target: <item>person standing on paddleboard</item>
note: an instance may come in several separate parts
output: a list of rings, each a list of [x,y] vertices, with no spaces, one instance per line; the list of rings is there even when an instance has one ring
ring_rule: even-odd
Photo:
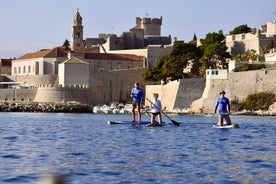
[[[224,119],[227,123],[227,125],[231,125],[232,124],[231,121],[230,116],[229,116],[231,108],[230,104],[229,99],[225,97],[226,92],[225,91],[221,91],[220,93],[220,97],[217,99],[214,112],[216,113],[218,108],[219,116],[219,126],[223,126],[223,121]]]
[[[159,125],[162,125],[162,117],[161,113],[162,107],[161,101],[158,98],[159,94],[158,96],[158,93],[153,93],[153,100],[151,102],[151,114],[152,112],[151,119],[151,124],[154,125],[155,125],[155,121],[157,115],[158,117],[158,121]]]
[[[139,87],[140,85],[137,81],[134,88],[132,88],[131,93],[131,97],[133,98],[132,105],[132,122],[135,122],[135,110],[137,107],[138,115],[138,123],[141,123],[141,108],[143,107],[143,103],[144,95],[143,90]]]

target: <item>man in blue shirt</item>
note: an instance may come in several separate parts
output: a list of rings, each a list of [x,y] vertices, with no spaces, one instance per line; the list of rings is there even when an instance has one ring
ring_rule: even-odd
[[[224,118],[227,123],[227,125],[232,125],[231,120],[229,116],[231,107],[230,108],[230,103],[228,98],[225,97],[225,91],[224,91],[220,92],[220,94],[221,96],[217,99],[214,112],[216,113],[218,108],[219,116],[219,126],[223,126],[223,119],[224,121]]]
[[[141,123],[141,114],[140,109],[142,108],[143,104],[144,94],[142,90],[139,86],[139,84],[137,81],[134,88],[132,88],[131,93],[131,97],[133,98],[132,105],[132,122],[135,122],[135,110],[137,106],[138,114],[138,123]]]

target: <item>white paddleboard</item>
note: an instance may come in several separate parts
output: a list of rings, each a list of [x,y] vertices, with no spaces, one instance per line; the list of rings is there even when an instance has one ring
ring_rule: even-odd
[[[122,125],[144,125],[148,127],[160,127],[165,125],[165,122],[162,123],[162,125],[160,125],[157,123],[154,125],[152,125],[150,121],[143,121],[139,124],[137,123],[139,122],[125,121],[113,121],[109,120],[108,122],[107,120],[107,124],[112,125],[118,124]]]
[[[232,128],[239,128],[241,127],[237,124],[233,124],[231,125],[222,125],[224,126],[213,125],[213,128],[225,128],[223,129]]]
[[[106,124],[111,124],[109,125],[113,124],[117,124],[130,125],[146,125],[152,123],[149,121],[142,121],[142,122],[138,124],[137,120],[136,122],[128,121],[123,121],[113,120],[115,121],[110,120],[106,122],[108,123]]]

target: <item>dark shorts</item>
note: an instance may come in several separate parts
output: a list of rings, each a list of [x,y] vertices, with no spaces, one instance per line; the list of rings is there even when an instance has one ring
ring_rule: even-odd
[[[157,113],[152,113],[154,116],[155,114],[155,116],[160,114],[160,112],[155,112]]]
[[[132,102],[133,107],[134,106],[136,106],[140,105],[141,101],[138,101],[134,99]]]
[[[224,120],[229,121],[230,119],[229,114],[225,114],[221,113],[219,116],[219,120],[223,121]]]

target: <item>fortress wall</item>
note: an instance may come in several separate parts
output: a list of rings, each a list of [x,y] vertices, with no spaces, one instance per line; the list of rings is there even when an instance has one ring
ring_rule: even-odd
[[[83,104],[88,104],[89,102],[88,93],[89,89],[87,88],[72,88],[68,87],[64,88],[58,88],[52,87],[50,88],[38,88],[37,93],[34,100],[36,102],[49,102],[60,103],[72,101],[79,102]]]
[[[153,99],[153,93],[158,93],[159,95],[159,100],[161,100],[163,107],[166,106],[166,109],[169,110],[173,109],[175,104],[175,100],[177,96],[180,84],[180,82],[178,81],[174,81],[169,83],[168,83],[165,85],[147,85],[146,87],[146,91],[145,96],[151,100]],[[145,104],[145,106],[150,106],[150,104],[146,99]]]
[[[12,101],[17,102],[30,102],[34,100],[37,92],[37,89],[33,88],[35,89],[0,89],[0,101],[3,102],[5,101],[10,102]]]
[[[91,88],[89,93],[90,99],[90,104],[97,105],[109,104],[111,102],[116,102],[131,103],[132,100],[130,96],[131,89],[134,87],[134,83],[138,81],[141,85],[141,89],[145,90],[145,85],[146,85],[142,80],[142,73],[146,71],[148,69],[144,68],[134,68],[136,69],[124,70],[118,70],[111,72],[103,72],[91,73],[90,76],[90,86]]]
[[[152,99],[152,93],[159,93],[159,98],[162,102],[163,106],[167,106],[167,110],[171,110],[179,108],[180,109],[184,109],[189,108],[192,102],[200,98],[201,98],[203,91],[205,87],[205,79],[201,78],[197,79],[198,78],[193,78],[189,79],[181,79],[177,81],[170,82],[165,85],[147,85],[146,88],[146,97]],[[144,104],[149,105],[148,101]]]
[[[28,86],[43,87],[51,87],[54,85],[52,84],[57,84],[58,76],[56,75],[23,75],[19,76],[13,75],[15,76],[7,76],[5,80],[5,81],[9,82],[10,81],[15,81],[25,83],[24,85]]]
[[[187,79],[182,79],[180,80],[180,84],[175,102],[174,109],[178,108],[181,109],[186,109],[190,108],[191,105],[193,101],[194,101],[201,98],[205,87],[205,79],[203,78],[189,78]]]
[[[263,92],[270,92],[276,94],[276,70],[270,69],[264,69],[262,70],[253,71],[239,72],[229,73],[227,79],[211,79],[208,81],[206,81],[206,86],[202,98],[198,101],[196,101],[192,104],[191,111],[199,112],[202,108],[203,112],[214,112],[214,107],[216,100],[219,96],[219,91],[226,90],[226,97],[228,97],[230,101],[237,99],[241,102],[247,97],[247,95]]]
[[[244,72],[240,72],[230,73],[228,77],[227,89],[229,92],[228,94],[229,98],[233,99],[235,98],[240,100],[244,100],[247,96],[247,95],[252,94],[263,92],[271,92],[275,94],[276,96],[276,70],[270,69],[263,69],[261,70]]]

